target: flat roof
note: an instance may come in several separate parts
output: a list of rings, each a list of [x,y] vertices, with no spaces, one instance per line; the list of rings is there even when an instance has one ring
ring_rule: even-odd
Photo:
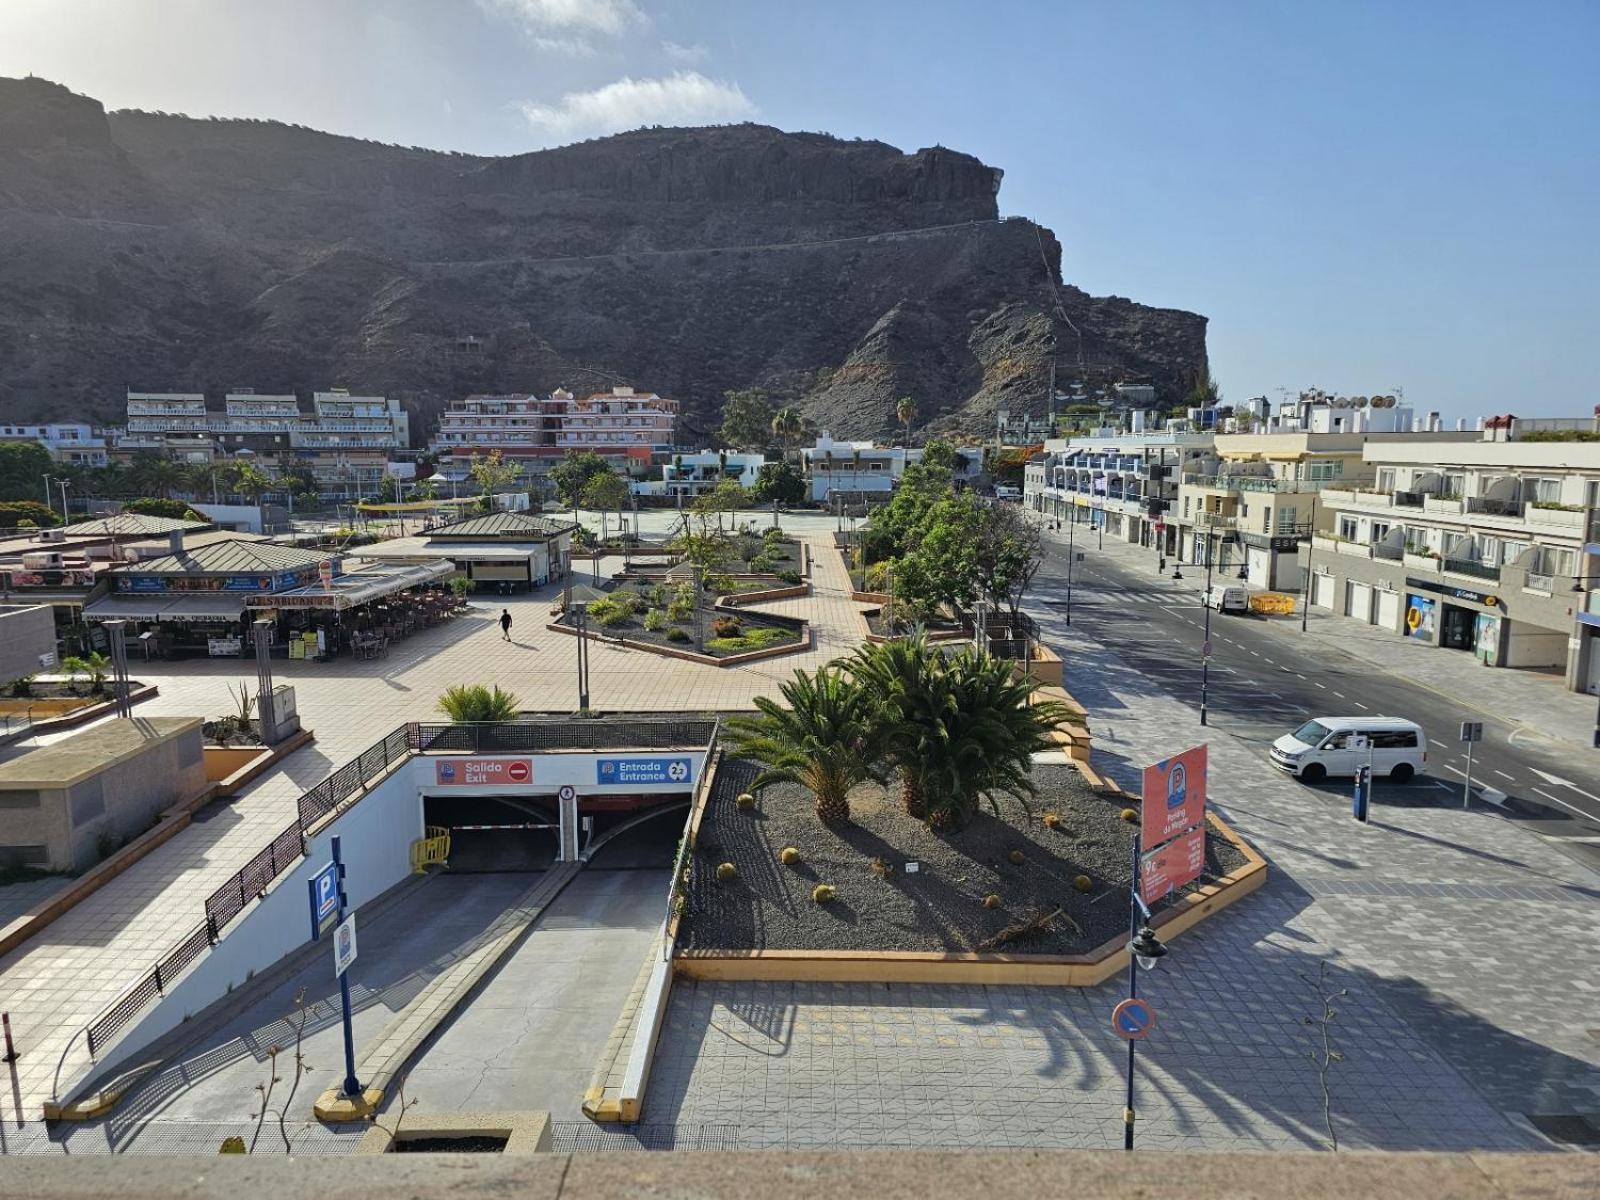
[[[410,564],[401,563],[376,565],[335,576],[327,586],[320,582],[278,592],[250,597],[249,606],[254,609],[309,608],[340,610],[381,598],[399,591],[448,577],[456,572],[455,564],[447,560]]]
[[[473,542],[435,542],[426,537],[407,537],[355,548],[348,552],[349,557],[380,561],[429,560],[444,557],[477,561],[512,561],[527,560],[532,555],[535,543],[514,544]]]
[[[190,730],[198,731],[202,723],[199,717],[155,716],[137,717],[107,721],[52,744],[31,750],[0,765],[0,791],[49,790],[65,788],[134,756],[156,744],[168,741]]]

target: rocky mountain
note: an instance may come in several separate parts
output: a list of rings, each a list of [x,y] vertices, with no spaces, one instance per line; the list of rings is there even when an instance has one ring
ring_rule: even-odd
[[[999,170],[944,147],[906,154],[888,145],[755,126],[645,130],[540,152],[495,159],[378,144],[275,123],[113,111],[44,79],[0,80],[0,411],[10,419],[119,418],[125,390],[301,392],[333,386],[402,396],[423,432],[444,401],[469,392],[604,388],[619,381],[681,399],[691,440],[715,427],[724,390],[758,385],[841,437],[893,433],[893,399],[910,393],[933,430],[991,431],[995,408],[1043,412],[1052,358],[1063,384],[1076,381],[1080,339],[1088,383],[1151,381],[1171,401],[1206,360],[1204,317],[1088,295],[1061,282],[1061,246],[1049,231],[1021,218],[998,219]]]

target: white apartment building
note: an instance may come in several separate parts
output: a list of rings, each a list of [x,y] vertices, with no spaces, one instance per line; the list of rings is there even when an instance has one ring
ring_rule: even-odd
[[[921,460],[923,452],[920,448],[880,447],[869,441],[842,441],[833,439],[823,430],[814,446],[802,448],[800,452],[804,466],[809,499],[818,503],[831,503],[835,496],[852,498],[889,494],[909,464]]]
[[[1093,435],[1045,440],[1043,453],[1033,457],[1024,472],[1024,503],[1049,520],[1082,522],[1135,545],[1148,546],[1163,555],[1174,553],[1178,534],[1169,514],[1178,495],[1178,479],[1210,461],[1213,434],[1177,430],[1146,430],[1142,412],[1134,413],[1136,432],[1114,433],[1106,429]]]
[[[395,398],[355,395],[341,388],[314,393],[312,411],[305,412],[294,394],[259,394],[246,390],[226,394],[222,412],[210,411],[202,393],[128,393],[127,426],[116,442],[116,453],[125,460],[141,453],[157,453],[194,463],[209,463],[236,456],[248,457],[270,474],[298,466],[308,467],[324,494],[365,496],[379,485],[388,462],[410,446],[409,418]]]
[[[97,467],[105,466],[108,460],[108,444],[103,430],[87,423],[67,422],[35,425],[0,424],[0,441],[35,441],[41,443],[57,462],[76,466]]]
[[[1312,543],[1310,603],[1432,646],[1472,653],[1487,666],[1561,670],[1570,689],[1600,693],[1600,442],[1504,441],[1510,427],[1491,421],[1486,431],[1442,444],[1437,438],[1373,442],[1363,448],[1363,480],[1325,486],[1319,495],[1325,512]]]
[[[759,480],[761,467],[767,461],[763,453],[706,450],[692,453],[673,453],[670,462],[663,465],[662,480],[634,481],[630,486],[634,495],[679,497],[689,500],[714,490],[725,479],[733,479],[746,489],[753,489]]]

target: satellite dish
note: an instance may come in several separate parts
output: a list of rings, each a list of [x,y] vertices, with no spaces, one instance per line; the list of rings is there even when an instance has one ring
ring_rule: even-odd
[[[1357,408],[1366,408],[1370,400],[1365,396],[1357,396],[1352,399],[1352,405]]]

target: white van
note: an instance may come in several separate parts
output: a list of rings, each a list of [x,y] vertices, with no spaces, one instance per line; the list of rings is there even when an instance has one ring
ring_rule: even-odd
[[[1239,587],[1220,584],[1213,584],[1203,595],[1203,605],[1221,612],[1232,611],[1243,612],[1248,611],[1248,595],[1245,589]]]
[[[1370,764],[1373,778],[1387,778],[1402,784],[1426,769],[1427,745],[1425,732],[1415,723],[1406,719],[1382,717],[1320,717],[1308,721],[1292,733],[1276,739],[1269,753],[1273,766],[1311,784],[1333,776],[1354,776],[1358,764]]]
[[[1022,497],[1022,489],[1014,485],[995,484],[994,493],[997,500],[1008,501],[1020,501]]]

